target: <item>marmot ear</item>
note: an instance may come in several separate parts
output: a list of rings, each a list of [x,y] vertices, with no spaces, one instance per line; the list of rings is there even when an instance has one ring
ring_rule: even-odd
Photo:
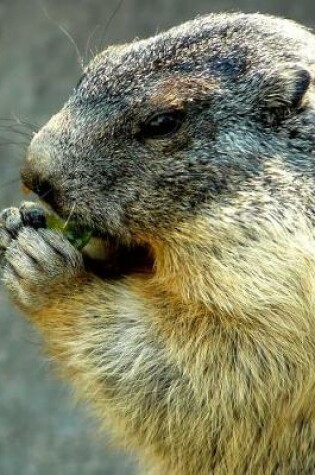
[[[299,107],[302,103],[305,94],[310,84],[312,78],[309,70],[302,66],[295,64],[287,64],[289,65],[284,65],[280,68],[264,74],[260,86],[259,97],[259,101],[263,108],[268,109],[272,112],[275,113],[277,109],[284,109],[291,110]]]

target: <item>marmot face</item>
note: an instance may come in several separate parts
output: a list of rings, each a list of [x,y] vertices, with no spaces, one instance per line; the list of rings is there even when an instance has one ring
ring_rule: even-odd
[[[315,149],[315,118],[312,68],[315,61],[315,39],[309,32],[291,22],[258,15],[211,15],[185,24],[150,39],[108,49],[90,63],[66,105],[33,139],[23,173],[23,181],[66,218],[71,213],[73,219],[91,227],[97,232],[135,239],[144,239],[203,213],[232,204],[239,220],[244,210],[253,216],[264,207],[264,203],[273,203],[273,213],[283,213],[283,207],[300,201],[302,206],[312,206],[312,200],[301,174],[313,181],[314,169],[311,157]]]

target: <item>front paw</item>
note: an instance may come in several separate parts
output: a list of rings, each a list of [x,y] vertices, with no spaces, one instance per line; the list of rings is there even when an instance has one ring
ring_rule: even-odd
[[[23,224],[21,215],[18,208],[8,208],[0,213],[0,264],[2,264],[4,260],[5,253],[7,249],[10,245],[12,241],[17,235],[19,230]]]
[[[20,306],[24,308],[39,308],[44,305],[48,305],[51,300],[71,285],[84,272],[83,257],[60,232],[46,229],[34,229],[30,227],[26,227],[18,220],[18,213],[11,211],[2,213],[2,224],[0,230],[0,245],[2,252],[3,281],[10,294],[11,298]]]

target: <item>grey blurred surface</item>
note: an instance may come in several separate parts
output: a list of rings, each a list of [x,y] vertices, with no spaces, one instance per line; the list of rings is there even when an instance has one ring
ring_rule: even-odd
[[[21,195],[18,170],[33,128],[42,124],[60,107],[80,76],[80,71],[74,46],[63,30],[67,30],[74,39],[85,60],[94,52],[109,43],[130,41],[135,38],[151,35],[172,25],[206,12],[228,10],[258,11],[282,15],[312,26],[315,22],[315,2],[311,0],[264,0],[245,0],[233,2],[229,0],[125,0],[114,16],[119,0],[0,0],[0,209],[19,202],[25,198]],[[40,341],[34,329],[19,316],[7,301],[6,297],[0,287],[0,475],[119,475],[136,473],[136,465],[126,453],[116,451],[109,446],[109,437],[97,435],[97,425],[84,406],[74,407],[71,402],[71,390],[63,383],[57,381],[41,353]],[[16,119],[28,122],[23,128],[15,124]],[[17,128],[23,132],[23,136],[13,131]]]

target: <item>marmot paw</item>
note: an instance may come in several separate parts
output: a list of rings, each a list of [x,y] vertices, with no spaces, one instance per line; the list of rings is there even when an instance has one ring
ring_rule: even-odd
[[[40,306],[54,290],[55,286],[66,286],[70,279],[74,278],[84,271],[83,259],[81,255],[60,232],[47,229],[36,229],[24,226],[19,209],[15,208],[9,208],[0,214],[0,253],[3,272],[3,282],[14,300],[22,306]]]

